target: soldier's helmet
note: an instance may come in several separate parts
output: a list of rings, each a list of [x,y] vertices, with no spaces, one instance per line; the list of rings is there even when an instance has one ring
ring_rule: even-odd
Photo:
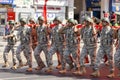
[[[7,23],[10,25],[15,25],[15,21],[13,20],[11,20]]]
[[[108,23],[110,23],[110,20],[107,18],[103,18],[102,21],[104,21]]]
[[[35,19],[31,17],[30,19],[29,17],[29,21],[31,21],[35,22]]]
[[[76,21],[75,19],[75,25],[79,24],[78,23],[77,19]]]
[[[75,26],[76,23],[74,19],[70,18],[69,20],[68,18],[68,22],[74,24]]]
[[[18,21],[26,23],[27,20],[24,18],[22,18]]]
[[[62,22],[60,17],[55,17],[53,21],[57,21]]]
[[[93,23],[93,19],[87,16],[86,18],[85,16],[85,21],[87,21],[91,23]]]
[[[41,15],[40,17],[39,15],[38,20],[40,20],[44,21],[44,19]]]

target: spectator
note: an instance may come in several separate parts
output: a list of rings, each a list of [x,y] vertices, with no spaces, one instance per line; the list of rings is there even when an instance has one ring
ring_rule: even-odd
[[[6,24],[5,27],[5,34],[6,36],[9,32],[9,24]]]
[[[110,21],[113,27],[115,25],[117,18],[117,16],[113,11],[110,17]]]

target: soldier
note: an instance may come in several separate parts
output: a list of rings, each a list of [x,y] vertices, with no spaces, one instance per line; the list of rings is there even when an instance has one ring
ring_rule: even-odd
[[[108,59],[108,63],[111,65],[109,65],[110,69],[110,75],[106,76],[109,77],[114,77],[114,73],[113,70],[114,72],[113,63],[113,55],[112,57],[113,53],[113,46],[114,36],[114,32],[112,28],[111,28],[109,24],[110,24],[109,21],[109,19],[108,18],[104,18],[102,21],[103,29],[102,27],[100,42],[100,47],[97,54],[96,58],[96,62],[94,68],[95,71],[91,74],[92,76],[99,77],[100,76],[99,67],[100,63],[104,56],[105,55],[107,55]]]
[[[115,43],[116,49],[116,51],[114,55],[114,63],[115,65],[118,69],[119,70],[118,77],[120,77],[120,28],[119,28],[115,30],[114,28],[116,35],[115,33],[116,41],[116,45]]]
[[[12,55],[13,67],[12,65],[11,69],[16,69],[17,68],[16,65],[16,55],[15,51],[14,46],[16,43],[16,35],[17,35],[16,31],[13,30],[15,24],[13,20],[10,20],[9,23],[9,31],[4,37],[3,35],[3,39],[7,39],[7,43],[8,42],[4,50],[3,55],[4,61],[4,65],[1,67],[8,67],[9,66],[8,61],[8,54],[10,50],[12,51]]]
[[[46,59],[47,66],[48,64],[48,58],[49,60],[48,56],[49,58],[48,53],[48,32],[47,27],[44,23],[43,25],[44,21],[44,20],[42,16],[40,16],[39,18],[38,16],[39,25],[36,29],[37,33],[37,38],[38,44],[34,51],[34,55],[38,65],[39,66],[34,69],[39,70],[40,70],[45,67],[45,65],[40,57],[41,52],[44,51]]]
[[[31,31],[30,27],[26,25],[26,19],[25,18],[21,18],[20,21],[19,31],[20,43],[18,47],[17,46],[16,55],[19,62],[18,68],[23,67],[23,62],[21,58],[21,55],[20,55],[23,50],[23,52],[27,61],[27,63],[29,67],[26,71],[27,71],[31,72],[32,70],[32,60],[31,55],[32,51],[31,42],[32,44],[31,35]]]
[[[84,44],[80,55],[80,70],[79,70],[73,73],[81,75],[85,73],[86,73],[85,67],[84,63],[85,65],[84,60],[84,59],[88,54],[90,56],[91,64],[91,66],[93,66],[95,61],[95,57],[97,44],[96,37],[96,31],[93,24],[93,20],[89,17],[86,17],[85,20],[85,26],[81,29],[80,36],[81,34],[81,39],[82,39]]]
[[[29,20],[29,24],[27,25],[31,28],[31,32],[32,42],[32,49],[34,50],[36,48],[37,44],[37,35],[36,28],[37,26],[35,22],[34,18],[30,18]]]
[[[55,25],[55,27],[51,29],[50,34],[51,32],[51,45],[50,49],[48,53],[50,59],[49,64],[48,68],[49,66],[48,70],[45,71],[50,72],[52,71],[52,63],[53,65],[52,58],[53,54],[58,53],[60,56],[61,64],[63,64],[63,52],[64,44],[63,46],[64,40],[64,35],[59,33],[59,31],[63,26],[62,27],[60,17],[55,17],[53,21],[53,22]],[[61,68],[61,65],[59,65],[58,68]]]
[[[75,24],[75,20],[73,19],[68,19],[68,21],[66,25],[66,27],[62,28],[60,31],[61,34],[65,34],[65,49],[63,53],[64,56],[63,61],[64,59],[64,63],[62,66],[62,70],[59,71],[59,73],[66,73],[66,67],[65,69],[66,65],[65,64],[68,63],[70,67],[70,70],[74,68],[73,62],[74,62],[74,63],[78,68],[78,61],[76,60],[78,60],[77,56],[77,52],[78,48],[77,50],[78,46],[78,39],[76,34],[75,33],[75,27],[74,29]],[[73,61],[72,62],[69,56],[71,55],[72,54]]]
[[[58,65],[56,66],[56,69],[60,69],[61,68],[61,56],[60,56],[60,53],[58,51],[56,53],[57,54],[57,59],[58,59]],[[55,27],[56,27],[56,24],[53,23],[49,25],[49,31],[51,31],[52,32],[52,29]],[[51,37],[51,35],[52,33],[49,34],[50,36]],[[60,24],[61,24],[61,21],[60,21]],[[63,24],[62,25],[63,26]],[[51,39],[51,38],[50,38]],[[50,41],[51,41],[51,40]]]

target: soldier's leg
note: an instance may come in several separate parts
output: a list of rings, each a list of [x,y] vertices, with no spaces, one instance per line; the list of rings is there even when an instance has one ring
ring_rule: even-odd
[[[54,53],[55,55],[56,49],[57,48],[53,45],[54,46],[51,46],[50,50],[48,52],[49,60],[48,65],[49,63],[48,67],[52,66],[53,64],[52,57]]]
[[[83,46],[80,56],[80,67],[78,71],[76,72],[75,73],[75,74],[82,75],[85,73],[86,73],[85,67],[84,63],[85,65],[84,60],[84,59],[88,52],[86,48],[84,47],[86,46]]]
[[[23,49],[22,45],[19,45],[17,48],[16,52],[16,56],[19,62],[18,68],[23,67],[23,62],[21,58],[21,55],[20,55]]]
[[[40,54],[42,50],[41,46],[39,45],[35,48],[34,52],[34,56],[37,63],[38,67],[34,68],[37,70],[41,70],[44,66],[45,68],[45,65],[40,56]]]
[[[13,65],[11,68],[12,69],[17,69],[16,64],[17,64],[16,59],[16,55],[14,47],[15,46],[11,46],[12,55]]]
[[[24,66],[28,66],[28,57],[26,53],[23,53],[24,56],[26,60],[26,64],[25,62]]]
[[[93,48],[88,50],[90,57],[91,62],[91,66],[94,67],[96,54],[96,48]]]
[[[59,73],[63,73],[61,74],[66,73],[66,63],[69,63],[67,64],[72,65],[72,61],[69,60],[71,60],[69,56],[70,56],[70,52],[68,48],[66,47],[63,53],[63,59],[64,57],[62,65],[62,70],[59,71]]]
[[[100,63],[103,58],[105,53],[103,49],[100,47],[97,54],[96,59],[96,61],[94,65],[94,71],[91,75],[91,76],[98,77],[100,76],[99,67]]]
[[[7,45],[4,50],[3,55],[4,61],[4,65],[1,67],[8,67],[9,66],[8,61],[8,54],[10,50],[10,46]]]
[[[58,64],[56,68],[59,66],[61,66],[61,56],[59,52],[57,50],[56,55],[57,53]]]
[[[71,52],[70,53],[72,54],[73,60],[74,63],[77,68],[81,67],[80,66],[79,63],[78,59],[79,61],[77,51],[78,50],[77,47],[73,47],[75,48],[71,48]]]
[[[48,52],[48,48],[49,47],[45,46],[43,47],[43,51],[45,55],[47,66],[50,64],[48,63],[50,58],[49,59]]]
[[[77,58],[76,57],[77,64],[74,63],[74,66],[75,70],[78,70],[78,65],[80,68],[80,61],[79,63],[80,59],[80,42],[77,46],[76,52]],[[74,58],[72,58],[73,63],[74,62]]]
[[[63,57],[63,50],[64,46],[62,45],[61,44],[58,48],[58,51],[60,56],[61,64],[56,67],[57,69],[61,69],[62,67],[63,64],[64,66],[65,61]]]
[[[56,49],[56,48],[53,44],[48,52],[48,61],[49,59],[48,64],[48,69],[45,70],[45,72],[52,72],[53,68],[53,62],[52,57],[54,53],[55,55]]]
[[[83,67],[84,65],[84,59],[88,52],[86,48],[85,49],[84,45],[81,51],[80,58],[80,66]]]
[[[120,49],[119,49],[115,52],[114,57],[114,63],[117,68],[118,68],[119,72],[117,76],[120,77]]]
[[[32,52],[31,47],[28,45],[26,45],[24,51],[23,49],[23,53],[27,55],[28,58],[27,59],[28,65],[30,67],[26,70],[30,72],[32,71],[32,57],[31,59]]]
[[[106,76],[109,77],[111,77],[109,78],[114,77],[114,71],[113,58],[113,50],[114,49],[111,48],[107,49],[106,54],[107,52],[108,62],[110,69],[110,75]]]

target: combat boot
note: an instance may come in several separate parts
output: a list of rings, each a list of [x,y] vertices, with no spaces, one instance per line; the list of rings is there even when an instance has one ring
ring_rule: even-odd
[[[53,71],[53,66],[49,66],[51,67],[47,67],[49,68],[44,71],[48,73]]]
[[[109,78],[113,78],[115,76],[113,71],[112,73],[106,76]]]
[[[94,71],[91,75],[91,76],[95,77],[99,77],[100,75],[100,74],[99,70]]]
[[[17,68],[20,68],[24,66],[22,62],[20,62]]]
[[[28,62],[24,63],[26,64],[23,64],[23,66],[28,66]]]
[[[64,70],[60,70],[59,73],[61,74],[65,74],[67,72],[66,69],[62,69]]]
[[[30,67],[25,71],[29,72],[32,72],[32,67]]]
[[[73,63],[72,65],[71,63],[69,66],[69,69],[67,70],[71,71],[74,67]]]
[[[42,70],[45,66],[46,65],[42,66],[38,66],[34,69],[37,70]]]
[[[61,69],[62,67],[63,66],[60,65],[56,66],[56,69]]]
[[[11,68],[11,69],[16,70],[17,68],[16,64],[14,64]]]
[[[73,74],[78,75],[82,75],[83,73],[79,71],[75,71],[74,73],[73,71]]]
[[[86,71],[85,67],[81,67],[81,75],[86,73]]]
[[[80,68],[78,68],[78,70],[77,68],[75,72],[73,72],[73,74],[78,75],[82,75],[81,71],[80,73]]]
[[[6,61],[2,67],[9,67],[9,63],[7,62]]]

